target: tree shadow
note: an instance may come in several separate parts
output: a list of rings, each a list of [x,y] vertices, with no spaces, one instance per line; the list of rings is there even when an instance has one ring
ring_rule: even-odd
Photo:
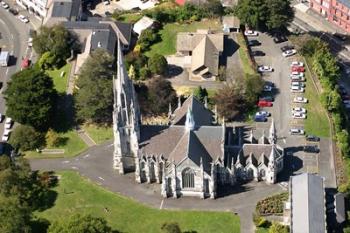
[[[52,125],[53,130],[57,132],[66,132],[72,129],[75,125],[75,113],[73,105],[74,104],[74,100],[72,95],[63,93],[59,93],[56,101]]]
[[[50,222],[46,219],[42,218],[38,218],[31,221],[31,224],[30,222],[32,232],[39,233],[47,233],[48,229],[50,225]]]
[[[236,43],[232,37],[225,36],[224,39],[224,48],[225,48],[220,57],[219,61],[220,65],[226,66],[227,64],[227,59],[232,56],[233,56],[234,53],[239,49],[239,45]]]
[[[173,64],[169,64],[168,67],[168,78],[171,78],[179,75],[183,72],[183,68],[179,66]]]

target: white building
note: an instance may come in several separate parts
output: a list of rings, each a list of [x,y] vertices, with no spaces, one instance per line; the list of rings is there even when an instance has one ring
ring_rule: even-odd
[[[36,16],[41,18],[45,18],[47,14],[48,8],[48,7],[51,3],[52,0],[16,0],[16,3],[20,6]]]

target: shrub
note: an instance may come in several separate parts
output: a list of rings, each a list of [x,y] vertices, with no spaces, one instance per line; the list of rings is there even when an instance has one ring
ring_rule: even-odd
[[[41,148],[45,143],[45,141],[43,133],[36,131],[33,127],[25,125],[19,125],[14,129],[10,138],[9,143],[15,148],[20,149],[24,151],[38,149],[36,148]]]
[[[148,66],[150,70],[153,74],[164,75],[167,73],[167,69],[168,65],[166,58],[162,55],[158,54],[154,54],[148,61]]]
[[[146,66],[145,66],[141,68],[139,74],[141,80],[145,80],[151,77],[152,75],[152,74],[148,67]]]
[[[48,132],[47,132],[45,137],[46,141],[46,145],[49,147],[55,147],[59,145],[60,143],[61,138],[59,136],[54,130],[50,129],[49,128]]]

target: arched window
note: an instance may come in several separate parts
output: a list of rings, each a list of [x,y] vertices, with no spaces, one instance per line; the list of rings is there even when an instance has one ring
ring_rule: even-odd
[[[189,168],[187,168],[182,171],[182,184],[183,188],[194,188],[195,186],[195,174],[193,170]]]

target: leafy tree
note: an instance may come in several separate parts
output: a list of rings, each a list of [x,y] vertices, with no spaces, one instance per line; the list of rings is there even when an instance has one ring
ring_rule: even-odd
[[[221,117],[225,117],[225,119],[230,120],[234,119],[240,112],[244,107],[245,103],[244,99],[240,92],[240,87],[239,89],[237,85],[234,85],[230,86],[226,86],[220,90],[216,92],[215,96],[214,97],[214,101],[217,106],[217,110],[219,114]]]
[[[343,131],[337,133],[336,136],[339,146],[343,155],[344,156],[348,156],[350,153],[350,143],[349,145],[350,137],[348,131],[344,130],[341,130]]]
[[[31,212],[29,208],[25,204],[21,203],[17,196],[6,196],[0,193],[0,232],[5,233],[13,233],[20,232],[27,233],[31,232],[30,223],[31,216]]]
[[[234,14],[240,19],[242,24],[246,25],[251,28],[264,30],[266,29],[270,30],[279,29],[286,27],[292,20],[294,16],[294,13],[290,4],[290,0],[242,0],[238,2],[237,7],[234,7]]]
[[[45,136],[46,144],[47,146],[51,147],[55,147],[59,145],[61,140],[61,139],[58,134],[59,133],[56,133],[53,129],[49,129]]]
[[[75,35],[68,31],[63,25],[58,24],[51,27],[42,26],[39,31],[40,32],[33,37],[33,47],[36,52],[41,56],[46,52],[50,52],[56,59],[55,64],[57,64],[63,61],[69,57],[72,49],[78,49],[79,45],[77,41],[78,41]]]
[[[83,65],[77,82],[78,90],[76,96],[75,106],[77,110],[77,115],[79,119],[101,124],[99,123],[111,123],[112,119],[113,103],[113,93],[112,80],[114,72],[111,66],[113,59],[106,51],[99,49],[93,52]]]
[[[169,223],[165,223],[161,226],[161,230],[165,233],[181,233],[181,230],[179,224],[175,222],[171,222]]]
[[[166,58],[162,55],[158,54],[154,54],[148,61],[148,66],[150,70],[153,74],[156,74],[163,75],[167,73],[167,69],[168,65]]]
[[[78,233],[111,233],[113,232],[111,228],[107,224],[106,220],[102,218],[94,217],[90,215],[86,215],[82,216],[82,215],[77,214],[75,215],[70,216],[70,218],[64,221],[60,222],[56,221],[51,225],[50,226],[48,230],[48,233],[73,233],[71,232]]]
[[[140,105],[142,112],[146,114],[154,114],[158,115],[160,114],[167,113],[168,109],[169,103],[175,103],[176,99],[176,92],[172,87],[170,82],[166,80],[162,77],[155,77],[148,82],[146,86],[139,88],[138,94],[139,92]]]
[[[152,74],[148,67],[146,66],[145,66],[141,68],[139,73],[140,77],[141,80],[145,80],[151,77],[152,75]]]
[[[26,69],[13,75],[10,82],[8,83],[8,87],[4,94],[7,106],[6,115],[13,118],[14,121],[32,126],[36,129],[40,130],[44,130],[48,128],[51,122],[56,95],[56,92],[54,88],[52,79],[38,69]]]
[[[136,78],[136,74],[135,69],[133,65],[130,65],[128,72],[128,75],[130,79],[135,80]]]
[[[282,225],[277,222],[273,222],[269,230],[269,233],[288,233],[289,231],[287,226]]]
[[[10,138],[9,143],[15,148],[20,149],[24,151],[30,150],[34,150],[38,148],[41,148],[45,143],[44,133],[36,131],[33,127],[25,125],[19,125],[14,129]]]
[[[38,65],[42,70],[46,70],[54,68],[56,64],[55,63],[57,59],[55,55],[51,52],[47,51],[48,52],[43,53],[38,62]]]
[[[139,35],[138,43],[140,46],[141,51],[145,51],[149,49],[150,46],[154,43],[155,43],[158,38],[157,33],[152,29],[146,29],[142,31],[140,37]]]
[[[250,105],[254,105],[257,100],[259,94],[262,92],[264,84],[264,80],[258,75],[246,75],[245,79],[244,80],[244,91],[245,101]]]

